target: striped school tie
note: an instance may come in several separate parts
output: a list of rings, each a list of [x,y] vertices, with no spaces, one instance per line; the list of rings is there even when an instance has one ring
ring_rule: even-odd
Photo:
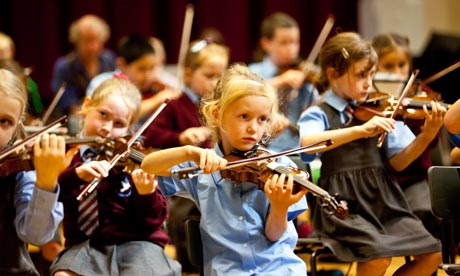
[[[348,104],[345,109],[344,112],[345,118],[345,122],[344,126],[348,126],[353,120],[353,116],[354,110],[351,104]]]
[[[78,211],[79,215],[78,220],[78,225],[81,231],[89,237],[91,237],[94,232],[97,228],[99,224],[97,200],[97,188],[92,193],[82,198],[79,202],[79,207]],[[94,159],[95,155],[91,150],[87,150],[84,155],[86,158],[84,157],[85,163],[90,161]],[[84,191],[83,190],[88,184],[80,186],[80,192]]]

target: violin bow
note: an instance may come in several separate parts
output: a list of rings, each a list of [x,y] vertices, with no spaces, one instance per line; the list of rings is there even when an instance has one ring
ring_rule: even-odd
[[[227,163],[227,165],[224,169],[228,169],[232,168],[246,165],[255,162],[268,159],[270,158],[274,158],[287,155],[291,155],[299,153],[305,153],[309,152],[311,153],[316,152],[329,146],[333,143],[330,138],[326,140],[314,143],[308,145],[293,149],[284,151],[277,153],[259,156],[251,158],[243,159]],[[177,174],[181,178],[191,178],[203,172],[199,168],[195,167],[190,167],[188,168],[183,168],[175,170],[175,169],[171,170],[171,174]]]
[[[36,132],[25,139],[16,144],[11,147],[5,149],[0,152],[0,160],[12,153],[18,148],[29,143],[29,142],[33,141],[40,135],[49,132],[62,126],[66,119],[66,116],[64,116],[50,124],[48,126],[37,132]]]
[[[329,15],[317,39],[315,43],[306,60],[306,62],[302,69],[303,72],[308,72],[310,69],[310,64],[314,62],[318,55],[331,30],[335,22],[335,18],[333,15]]]
[[[460,67],[460,61],[457,62],[449,66],[435,74],[424,80],[421,83],[422,86],[426,85],[440,78],[456,69]]]
[[[135,133],[131,137],[127,142],[127,146],[125,151],[121,153],[117,153],[109,162],[109,171],[113,168],[121,158],[125,157],[130,152],[132,144],[136,141],[145,130],[153,121],[167,105],[167,101],[166,101],[160,105],[155,112],[150,115],[149,117]],[[81,200],[84,196],[88,196],[97,186],[103,177],[99,177],[94,179],[89,183],[77,197],[77,200]]]
[[[65,92],[66,84],[67,83],[63,82],[54,98],[42,117],[40,126],[42,126],[47,122],[50,117],[51,114],[55,108],[57,104],[61,98],[64,92]]]
[[[399,109],[402,105],[403,100],[406,96],[408,93],[410,88],[415,80],[415,79],[418,74],[419,70],[414,70],[411,75],[411,76],[408,81],[401,94],[399,99],[398,99],[396,107],[394,109],[392,114],[390,118],[394,119],[398,113]],[[386,137],[387,133],[388,132],[385,132],[380,135],[376,146],[380,149]]]
[[[182,33],[181,41],[177,66],[177,76],[179,81],[178,84],[179,87],[175,88],[179,91],[183,91],[184,75],[185,59],[187,52],[190,39],[191,32],[193,19],[194,15],[194,8],[192,4],[188,4],[186,7],[185,15]]]

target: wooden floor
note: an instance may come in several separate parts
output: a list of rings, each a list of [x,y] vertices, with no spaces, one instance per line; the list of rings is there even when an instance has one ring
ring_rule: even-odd
[[[356,263],[351,264],[347,263],[337,263],[323,262],[319,261],[317,269],[319,270],[324,269],[329,270],[334,269],[341,270],[345,276],[356,276]],[[404,257],[399,257],[397,258],[393,258],[392,262],[390,266],[384,276],[391,276],[405,261]],[[171,257],[175,258],[175,250],[174,246],[169,245],[166,247],[166,251]],[[307,268],[309,271],[309,254],[298,254],[307,264]],[[437,276],[448,276],[443,270],[438,270]],[[198,276],[198,274],[187,273],[183,276]]]

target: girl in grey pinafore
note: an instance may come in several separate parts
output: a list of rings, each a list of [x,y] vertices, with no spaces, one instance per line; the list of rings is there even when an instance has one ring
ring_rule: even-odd
[[[317,204],[312,215],[315,229],[341,261],[366,261],[378,258],[396,256],[408,256],[440,251],[440,243],[427,232],[422,223],[410,210],[404,195],[387,166],[385,158],[379,148],[376,147],[378,136],[373,138],[356,140],[331,150],[324,152],[321,158],[322,164],[319,185],[331,194],[339,194],[341,200],[345,200],[348,204],[350,214],[349,218],[342,220],[334,216],[329,216]],[[320,105],[327,115],[332,130],[343,127],[340,121],[340,113],[325,103]]]

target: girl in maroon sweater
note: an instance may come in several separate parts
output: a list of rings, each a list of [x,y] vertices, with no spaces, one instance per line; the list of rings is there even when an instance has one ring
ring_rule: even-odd
[[[74,156],[69,167],[60,175],[59,180],[62,185],[62,190],[59,198],[64,204],[64,232],[66,248],[55,261],[50,269],[53,275],[181,275],[180,265],[166,255],[163,249],[169,238],[163,231],[162,226],[168,214],[167,200],[157,188],[155,177],[138,169],[131,174],[110,170],[108,161],[95,161],[94,157],[99,154],[96,149],[83,144]],[[137,117],[141,98],[139,90],[127,80],[119,78],[105,80],[95,91],[92,97],[87,97],[82,106],[82,112],[84,119],[81,137],[119,138],[125,136]],[[76,198],[92,179],[102,177],[96,189],[81,199]],[[92,215],[85,217],[83,213]]]

